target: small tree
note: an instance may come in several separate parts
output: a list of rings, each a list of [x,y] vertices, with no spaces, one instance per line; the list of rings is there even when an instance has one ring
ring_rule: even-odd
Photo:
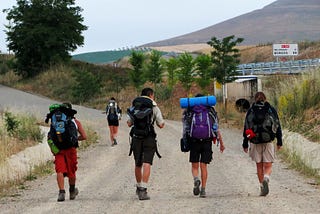
[[[63,61],[68,61],[70,58],[69,52],[75,50],[78,46],[83,45],[84,37],[81,35],[82,31],[86,30],[87,26],[81,24],[84,18],[79,13],[83,10],[79,7],[75,5],[75,0],[17,0],[17,5],[10,9],[3,10],[7,13],[7,19],[11,23],[5,27],[8,29],[7,33],[8,48],[15,53],[16,61],[16,72],[26,77],[31,77],[36,75],[50,65]]]
[[[212,64],[210,55],[202,54],[195,59],[196,66],[196,70],[198,77],[196,80],[197,84],[199,85],[203,92],[207,93],[208,91],[207,89],[211,82],[212,72]]]
[[[146,66],[145,75],[146,79],[154,84],[154,88],[156,88],[156,84],[161,82],[162,80],[163,68],[161,64],[161,54],[159,51],[153,50],[151,53],[150,57],[150,61]]]
[[[227,111],[227,104],[226,100],[227,98],[226,85],[224,84],[234,81],[237,74],[236,70],[239,63],[239,59],[240,55],[239,51],[236,47],[236,45],[242,42],[244,38],[237,38],[233,35],[223,38],[221,41],[215,37],[212,37],[208,44],[214,49],[211,53],[211,57],[214,68],[213,69],[213,77],[215,77],[218,83],[223,84],[223,98],[225,105],[225,111]]]
[[[141,52],[136,51],[132,51],[131,55],[129,59],[130,64],[134,67],[133,68],[129,73],[129,77],[130,79],[137,91],[139,91],[141,87],[145,82],[145,80],[143,74],[143,66],[145,59],[145,55]]]
[[[194,67],[195,63],[192,56],[188,53],[183,53],[185,54],[180,55],[178,59],[178,63],[179,67],[178,72],[178,78],[181,83],[183,87],[187,92],[187,95],[189,95],[190,89],[194,80],[195,73],[194,71]]]
[[[168,74],[167,75],[169,89],[172,90],[177,81],[177,76],[176,71],[178,67],[178,62],[176,58],[170,58],[166,61],[164,61],[165,67],[167,71]]]

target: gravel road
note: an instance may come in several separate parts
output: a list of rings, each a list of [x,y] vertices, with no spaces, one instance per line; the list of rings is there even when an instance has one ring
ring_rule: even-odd
[[[301,176],[297,172],[290,170],[278,159],[274,165],[270,183],[270,194],[265,197],[259,197],[259,186],[256,175],[255,165],[242,150],[241,145],[242,140],[240,131],[235,129],[222,129],[226,150],[222,155],[216,146],[214,149],[214,161],[208,167],[209,175],[207,187],[207,198],[194,197],[192,193],[193,183],[190,164],[188,160],[188,154],[180,152],[178,143],[181,135],[181,122],[167,121],[164,129],[157,129],[158,135],[159,150],[163,157],[159,159],[155,157],[149,184],[150,201],[139,201],[135,193],[134,164],[133,157],[128,156],[129,143],[128,134],[129,130],[123,119],[120,124],[119,145],[112,148],[107,140],[107,130],[106,121],[101,111],[75,106],[78,111],[78,118],[96,129],[101,136],[101,141],[97,144],[84,151],[79,152],[79,161],[77,177],[77,185],[80,191],[78,197],[73,201],[57,202],[57,187],[54,174],[47,177],[26,183],[27,189],[18,191],[17,196],[0,199],[0,213],[28,213],[32,214],[43,213],[129,213],[237,213],[319,213],[320,207],[320,191],[311,181]],[[40,117],[44,116],[47,112],[48,105],[54,102],[48,99],[5,87],[0,85],[0,104],[2,109],[10,108],[11,111],[23,111],[32,112]]]

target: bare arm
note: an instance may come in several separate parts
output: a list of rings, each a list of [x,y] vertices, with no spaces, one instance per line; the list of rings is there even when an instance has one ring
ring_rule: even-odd
[[[75,119],[78,129],[79,134],[78,139],[79,141],[86,140],[87,138],[86,132],[85,131],[80,121],[76,119]]]

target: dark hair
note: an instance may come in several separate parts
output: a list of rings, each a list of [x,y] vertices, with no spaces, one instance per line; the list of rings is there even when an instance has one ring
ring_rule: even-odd
[[[265,102],[266,101],[266,97],[264,93],[262,92],[257,92],[255,95],[254,100],[255,98],[255,102]]]
[[[64,102],[63,105],[70,109],[72,109],[72,104],[68,102]]]
[[[115,98],[113,97],[111,97],[110,100],[115,100]]]
[[[141,96],[148,96],[149,97],[154,94],[154,93],[153,89],[149,88],[144,88],[141,92]]]
[[[196,97],[203,97],[204,95],[200,93],[199,93],[194,96]]]

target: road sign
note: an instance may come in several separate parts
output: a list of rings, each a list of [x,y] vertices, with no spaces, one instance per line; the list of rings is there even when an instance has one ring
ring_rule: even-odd
[[[273,44],[273,55],[276,56],[294,56],[298,55],[298,44]]]

